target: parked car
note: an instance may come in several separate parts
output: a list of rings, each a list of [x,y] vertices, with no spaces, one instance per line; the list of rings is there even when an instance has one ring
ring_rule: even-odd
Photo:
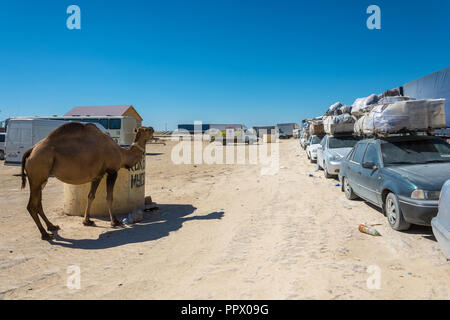
[[[309,135],[304,131],[303,131],[301,136],[300,139],[300,146],[305,150],[309,143]]]
[[[231,140],[233,141],[228,141],[227,138],[226,134],[226,130],[211,129],[209,132],[209,139],[211,142],[216,141],[222,141],[222,144],[225,145],[228,143],[238,143],[240,142],[248,144],[253,144],[258,142],[258,137],[255,132],[253,129],[247,130],[238,129],[240,130],[235,130],[234,135],[234,139]]]
[[[447,181],[442,188],[439,203],[438,209],[438,213],[436,217],[432,219],[431,223],[433,232],[444,254],[449,261],[450,259],[450,180]]]
[[[359,197],[381,208],[386,216],[391,227],[396,230],[408,230],[411,224],[430,225],[432,218],[437,215],[440,192],[445,181],[450,179],[450,144],[440,138],[428,136],[397,136],[395,137],[364,139],[357,143],[351,152],[342,162],[339,177],[343,190],[348,199],[354,199]]]
[[[330,178],[334,176],[337,176],[340,170],[341,160],[346,157],[353,147],[361,138],[351,135],[332,135],[326,134],[317,149],[317,167],[324,170],[324,175],[326,178]]]
[[[323,138],[323,136],[315,135],[313,135],[309,138],[308,145],[306,148],[306,151],[308,159],[310,159],[311,164],[312,163],[316,162],[317,158],[317,150]]]
[[[256,143],[258,142],[258,138],[255,131],[250,129],[251,130],[245,130],[244,133],[244,142],[247,144],[251,144]]]
[[[4,160],[5,158],[5,141],[6,133],[2,132],[0,134],[0,160]]]

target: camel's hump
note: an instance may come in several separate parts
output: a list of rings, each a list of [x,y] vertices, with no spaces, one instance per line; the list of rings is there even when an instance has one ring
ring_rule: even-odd
[[[94,124],[90,123],[69,122],[69,123],[63,125],[57,128],[50,133],[48,137],[50,138],[57,137],[66,136],[70,135],[70,136],[78,134],[82,135],[87,133],[88,132],[92,133],[93,132],[97,132],[101,133],[101,132]]]

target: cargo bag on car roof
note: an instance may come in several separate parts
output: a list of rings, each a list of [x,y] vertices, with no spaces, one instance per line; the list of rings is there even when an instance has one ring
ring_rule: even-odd
[[[331,116],[325,117],[323,121],[324,129],[325,133],[329,134],[344,133],[349,133],[353,132],[354,128],[354,124],[356,120],[351,114],[347,113],[336,116]]]
[[[376,104],[379,98],[376,94],[372,94],[369,96],[364,98],[360,98],[356,99],[352,106],[351,113],[354,116],[358,118],[359,117],[364,115],[364,113],[369,112]]]
[[[361,135],[379,135],[400,133],[406,131],[426,131],[430,129],[437,129],[446,127],[444,103],[446,99],[427,99],[425,100],[414,100],[400,101],[390,104],[383,104],[377,105],[368,113],[359,118],[355,124],[354,129],[355,133]]]

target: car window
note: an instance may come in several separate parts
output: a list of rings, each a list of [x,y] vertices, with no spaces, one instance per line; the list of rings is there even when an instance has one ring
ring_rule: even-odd
[[[381,148],[384,165],[420,164],[444,162],[450,162],[450,145],[444,141],[439,139],[416,139],[418,140],[394,141],[386,141],[381,144]]]
[[[368,145],[368,146],[365,153],[363,162],[371,162],[375,164],[378,164],[378,155],[377,148],[375,144],[372,143]]]
[[[346,159],[348,160],[352,159],[355,149],[354,147],[348,155],[347,155]]]
[[[359,141],[359,137],[349,136],[343,136],[341,137],[330,137],[329,140],[328,146],[330,149],[341,148],[350,148],[354,146]]]
[[[367,145],[366,143],[359,143],[355,148],[354,154],[352,160],[353,161],[357,163],[361,163],[362,161],[363,156]]]
[[[5,142],[5,135],[1,134],[0,137],[0,142]]]
[[[312,136],[311,139],[311,144],[319,144],[321,141],[321,139],[317,136]]]

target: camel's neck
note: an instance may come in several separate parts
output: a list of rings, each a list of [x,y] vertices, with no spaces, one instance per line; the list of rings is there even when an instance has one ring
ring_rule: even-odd
[[[144,155],[142,150],[145,150],[145,144],[143,143],[137,142],[136,144],[143,149],[138,148],[137,146],[133,145],[128,148],[121,148],[122,167],[126,168],[130,168],[134,166],[142,159],[143,155]]]

